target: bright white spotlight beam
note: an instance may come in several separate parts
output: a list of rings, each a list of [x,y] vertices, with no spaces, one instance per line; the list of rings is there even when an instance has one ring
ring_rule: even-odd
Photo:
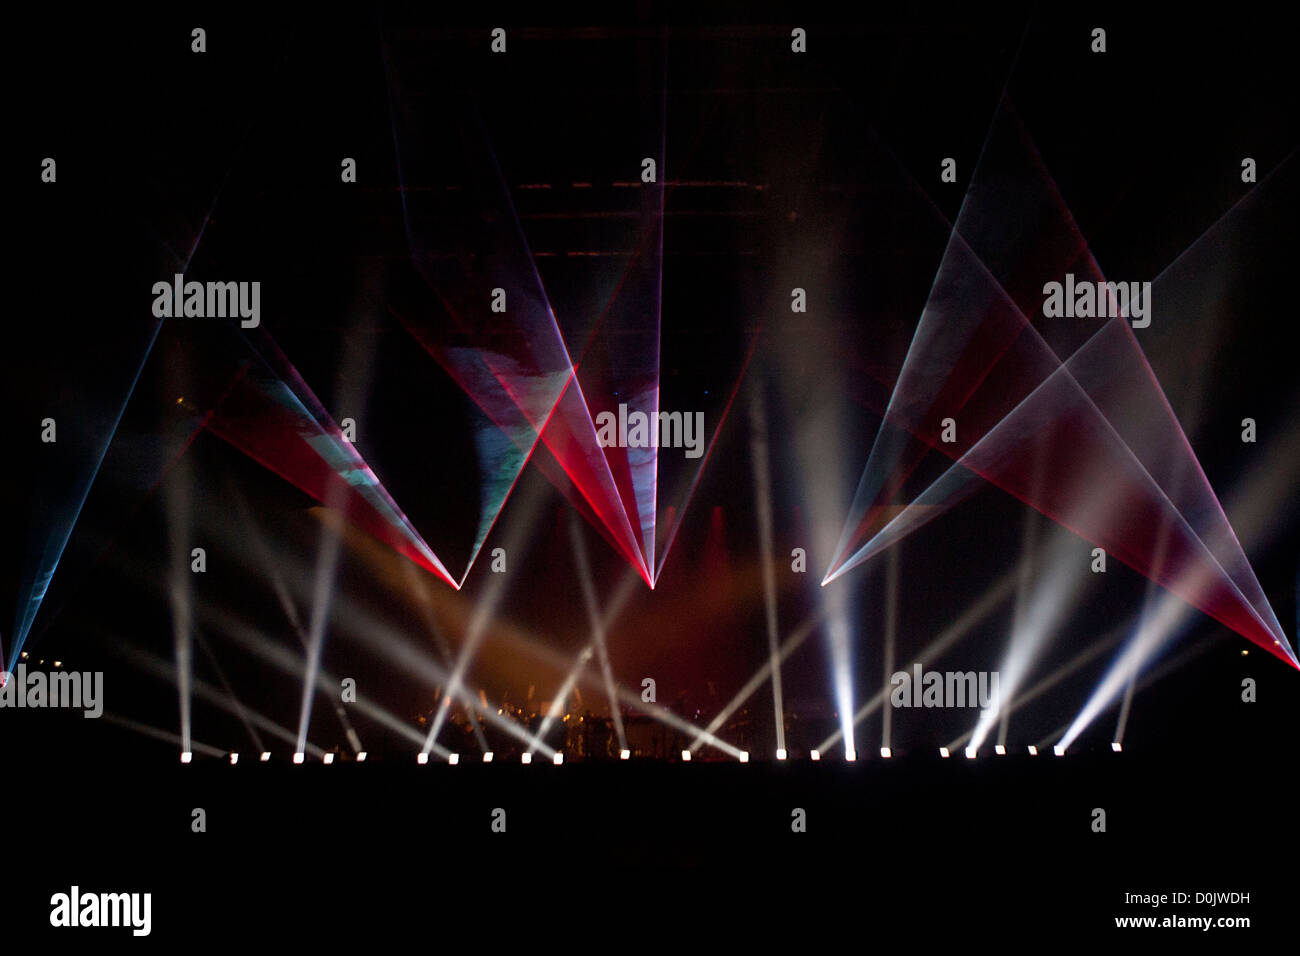
[[[769,658],[708,724],[691,745],[691,750],[697,750],[703,743],[706,735],[716,732],[767,679],[771,671],[773,664]],[[783,641],[779,650],[778,663],[782,663],[803,644],[821,622],[824,612],[820,609],[813,612]]]
[[[1071,675],[1116,645],[1126,631],[1127,625],[1122,625],[1110,631],[1104,638],[1093,642],[1082,651],[1047,675],[1006,705],[1005,712],[1011,714],[1043,695]],[[966,746],[973,738],[974,731],[970,730],[947,745],[954,749]],[[1036,749],[1031,749],[1031,753],[1036,753]]]
[[[912,666],[920,663],[923,667],[969,633],[979,622],[999,606],[1011,593],[1015,585],[1015,572],[1008,572],[1001,577],[998,582],[965,611],[911,662]],[[888,695],[883,689],[851,716],[855,726],[866,718],[885,701]],[[818,751],[824,751],[842,738],[842,731],[836,730],[817,747]]]

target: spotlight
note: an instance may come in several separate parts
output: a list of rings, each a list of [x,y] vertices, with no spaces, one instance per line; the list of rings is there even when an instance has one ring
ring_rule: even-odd
[[[1038,755],[1038,748],[1034,745],[1028,745],[1028,753],[1031,755]]]
[[[483,759],[482,757],[484,763],[491,763],[493,760],[493,752],[488,751],[483,753]]]
[[[749,753],[746,751],[742,751],[739,755],[739,761],[742,763],[748,763],[749,759]]]
[[[969,759],[975,759],[977,752],[976,748],[972,746],[967,746],[965,749],[965,756]]]
[[[181,752],[180,758],[181,764],[189,764],[192,759],[192,752],[188,751],[183,751],[185,752]]]
[[[295,752],[293,756],[293,763],[299,765],[304,763],[305,756],[304,752]]]
[[[554,755],[552,761],[554,766],[559,766],[563,764],[563,753],[558,751]]]
[[[996,755],[1001,756],[1006,755],[1006,748],[1003,744],[998,744],[994,746],[994,751]]]
[[[422,752],[417,755],[417,763],[421,765],[426,765],[428,762],[428,752]]]
[[[856,750],[849,748],[851,749],[846,749],[845,756],[845,760],[848,762],[852,762],[856,761]]]
[[[1241,656],[1248,656],[1249,652],[1248,649],[1243,649],[1241,652]]]
[[[820,761],[820,752],[815,749],[811,751],[810,756],[811,760],[816,761]]]
[[[1053,746],[1053,751],[1056,756],[1064,756],[1065,752],[1065,748],[1062,744],[1058,744]]]
[[[365,762],[367,757],[367,751],[359,751],[356,756],[356,762]]]
[[[229,754],[229,761],[231,765],[235,765],[238,763],[239,755],[236,751]]]
[[[53,662],[53,666],[56,668],[60,668],[62,666],[62,662],[57,660]]]
[[[940,747],[939,752],[941,757],[946,759],[950,757],[950,751],[948,747]]]
[[[881,757],[887,759],[892,756],[892,751],[890,747],[880,747],[880,753]]]
[[[326,765],[330,765],[334,762],[335,754],[332,752],[328,752],[323,755],[323,763]]]
[[[532,759],[532,754],[529,752],[524,752],[521,756],[521,762],[526,765],[530,764]]]
[[[682,761],[686,762],[690,762],[691,758],[691,751],[688,749],[681,752],[681,757]]]
[[[628,749],[622,749],[620,752],[620,760],[629,760],[632,752]]]
[[[449,754],[448,759],[448,764],[452,766],[458,765],[459,761],[459,754],[454,752]]]
[[[29,655],[28,652],[24,651],[20,655],[22,659],[28,659]]]
[[[1112,742],[1111,747],[1112,751],[1118,753],[1122,751],[1122,744],[1118,741],[1114,741],[1116,742]]]
[[[260,755],[260,762],[269,762],[271,756],[271,752],[262,752]]]
[[[786,750],[782,748],[783,749],[777,749],[776,754],[776,758],[779,762],[787,759],[788,755]]]

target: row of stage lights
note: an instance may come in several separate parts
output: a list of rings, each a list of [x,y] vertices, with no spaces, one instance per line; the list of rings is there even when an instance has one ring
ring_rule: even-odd
[[[1059,744],[1053,746],[1052,750],[1055,756],[1065,756],[1066,748]],[[963,752],[968,759],[974,759],[977,755],[975,749],[967,746]],[[1006,747],[999,744],[994,747],[995,755],[1004,756],[1007,752]],[[1034,745],[1028,745],[1027,751],[1030,756],[1039,756],[1039,748]],[[1111,743],[1111,750],[1116,753],[1122,752],[1122,744],[1116,741]],[[940,757],[949,758],[951,753],[948,747],[940,747]],[[889,756],[885,751],[889,748],[882,748],[882,756]]]
[[[29,653],[25,650],[20,653],[20,659],[26,661],[30,659]],[[54,668],[62,668],[62,660],[54,660],[52,663]],[[40,665],[45,665],[45,660],[40,658],[37,663]]]
[[[445,760],[453,767],[460,763],[460,753],[450,753]],[[293,754],[293,764],[298,765],[306,763],[306,755],[302,751]],[[323,754],[322,761],[326,766],[334,763],[336,754],[328,752]],[[563,752],[556,752],[550,761],[557,766],[564,764]],[[191,764],[193,753],[187,751],[180,754],[181,764]],[[428,753],[419,753],[416,758],[418,764],[425,765],[430,762]],[[482,763],[494,763],[494,752],[488,751],[482,754]],[[228,755],[230,765],[237,765],[241,756],[238,752],[233,752]],[[1066,748],[1058,744],[1052,748],[1055,756],[1065,756]],[[527,765],[532,763],[533,754],[526,752],[521,755],[521,763]],[[963,752],[968,759],[975,759],[977,755],[975,748],[967,747]],[[691,750],[682,750],[681,757],[682,762],[689,762],[693,759]],[[994,754],[1005,757],[1007,750],[1004,745],[995,745]],[[946,759],[952,756],[949,747],[939,747],[939,755]],[[881,747],[880,756],[887,759],[892,757],[892,748]],[[788,757],[787,750],[776,750],[777,761],[785,761]],[[738,754],[739,763],[748,763],[750,756],[746,750]],[[819,762],[822,758],[820,751],[810,750],[810,760]],[[631,759],[631,751],[623,748],[620,752],[620,759],[625,761]],[[367,752],[361,751],[355,755],[355,762],[366,762]],[[848,751],[845,755],[846,762],[856,762],[856,751]],[[1039,748],[1028,744],[1027,751],[1030,756],[1039,756]],[[270,762],[271,752],[261,752],[259,759],[262,763]],[[1111,750],[1117,753],[1122,751],[1121,743],[1112,741]]]

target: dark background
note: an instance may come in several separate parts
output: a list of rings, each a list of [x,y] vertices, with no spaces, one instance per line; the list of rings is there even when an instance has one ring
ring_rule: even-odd
[[[681,187],[668,195],[663,271],[662,364],[664,407],[700,407],[717,423],[755,335],[759,344],[655,592],[639,589],[611,640],[616,673],[628,687],[652,673],[676,711],[709,715],[766,659],[744,404],[756,388],[770,403],[777,554],[807,542],[798,460],[788,442],[832,375],[845,380],[841,468],[853,487],[935,273],[953,219],[1004,85],[1097,259],[1111,275],[1154,276],[1244,195],[1239,159],[1253,155],[1262,181],[1300,142],[1290,32],[1267,14],[1141,17],[1094,7],[1077,16],[1011,7],[979,14],[919,6],[831,13],[800,5],[648,5],[517,11],[489,7],[230,16],[211,9],[133,18],[31,14],[9,35],[11,266],[3,361],[11,457],[3,478],[3,609],[16,605],[29,539],[115,417],[152,331],[146,289],[179,268],[202,228],[192,278],[261,278],[264,324],[332,415],[362,421],[360,450],[456,577],[463,567],[478,479],[468,453],[468,401],[388,311],[437,307],[411,268],[403,229],[384,48],[408,103],[428,102],[423,146],[446,161],[405,181],[435,187],[456,177],[468,116],[487,134],[565,338],[580,343],[620,277],[623,259],[565,255],[583,249],[626,251],[636,243],[636,191],[617,186],[666,140],[665,178],[762,186]],[[311,936],[347,925],[427,928],[526,911],[540,943],[571,928],[650,925],[666,947],[694,911],[711,927],[807,926],[810,946],[843,919],[854,941],[940,917],[996,940],[1032,923],[1059,938],[1107,926],[1127,890],[1250,889],[1255,923],[1281,929],[1291,877],[1295,675],[1201,616],[1174,651],[1201,651],[1136,697],[1124,755],[1108,753],[1113,712],[1101,717],[1069,757],[940,762],[933,750],[961,728],[898,715],[894,765],[414,767],[406,741],[356,719],[374,762],[361,767],[176,765],[174,748],[98,720],[2,712],[9,929],[45,928],[49,895],[71,885],[153,889],[156,938],[211,930]],[[203,410],[219,396],[242,353],[230,329],[169,323],[158,337],[27,644],[30,653],[106,674],[111,711],[173,731],[176,690],[128,666],[124,643],[171,657],[166,486],[189,431],[173,403],[178,386]],[[1269,184],[1269,204],[1223,242],[1226,284],[1185,321],[1142,342],[1212,486],[1224,496],[1297,416],[1292,290],[1297,177],[1292,158]],[[288,573],[312,566],[318,536],[309,498],[210,434],[200,432],[182,456],[210,565],[199,600],[285,642],[294,638],[238,530],[241,496]],[[1015,560],[1025,508],[992,488],[903,542],[900,655],[919,648]],[[501,614],[571,657],[587,639],[562,498],[530,467],[514,493],[541,496],[541,517],[518,555]],[[1284,628],[1295,634],[1299,529],[1294,480],[1266,508],[1272,536],[1248,555]],[[1120,566],[1084,595],[1042,664],[1047,671],[1139,608],[1146,581]],[[296,728],[301,687],[222,647],[220,627],[198,624],[240,694],[277,722]],[[409,719],[432,706],[428,689],[332,633],[324,664],[384,690],[383,705]],[[808,713],[805,750],[830,718],[829,657],[818,635],[785,668],[787,700]],[[489,646],[475,666],[481,685],[514,702],[560,679]],[[1106,657],[1011,723],[1035,739],[1070,719],[1099,677]],[[421,627],[410,611],[377,593],[365,563],[344,549],[337,592],[405,630]],[[236,719],[195,702],[195,738],[248,751]],[[879,561],[853,576],[865,648],[878,633]],[[783,586],[783,632],[811,611],[821,567]],[[624,565],[596,534],[587,535],[601,595],[611,591]],[[757,753],[775,746],[763,688],[741,733]],[[991,666],[1006,630],[1005,614],[973,637]],[[31,424],[50,414],[61,422],[58,455],[47,455]],[[878,653],[854,658],[858,693],[883,679]],[[813,317],[789,315],[788,288],[815,289]],[[312,742],[344,743],[325,708],[318,707]],[[471,602],[489,574],[481,558],[455,601]],[[810,809],[806,841],[787,832],[790,806]],[[492,806],[509,807],[509,835],[487,832]],[[338,183],[340,157],[357,157],[361,183]],[[809,54],[789,55],[792,25],[809,29]],[[509,30],[507,56],[486,52],[492,26]],[[57,189],[35,175],[46,154],[59,159]],[[879,717],[859,727],[859,752],[873,753]],[[1243,416],[1260,421],[1260,446],[1239,443]],[[1107,27],[1110,53],[1088,54],[1092,26]],[[207,807],[209,833],[189,833],[190,807]],[[939,183],[941,156],[958,158],[958,183]],[[1239,703],[1241,677],[1259,680],[1259,703]],[[1088,832],[1092,807],[1108,808],[1109,833]],[[208,29],[208,54],[189,53],[192,26]],[[665,461],[665,489],[690,479]]]

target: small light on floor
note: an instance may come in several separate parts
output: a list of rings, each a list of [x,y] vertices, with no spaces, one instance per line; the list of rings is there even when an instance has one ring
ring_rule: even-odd
[[[269,762],[271,756],[271,752],[262,752],[260,755],[260,762]]]
[[[852,762],[856,761],[856,751],[853,749],[847,749],[845,753],[845,760],[848,762]]]
[[[558,751],[554,755],[552,759],[553,765],[559,766],[563,764],[563,753]]]
[[[746,751],[742,751],[739,755],[739,761],[742,763],[748,763],[749,759],[749,753]]]
[[[977,751],[975,747],[971,746],[967,746],[964,752],[967,759],[975,759],[977,755]]]
[[[367,757],[367,751],[359,751],[356,756],[356,762],[365,762]]]
[[[812,761],[820,761],[820,752],[815,749],[810,752],[810,757]]]
[[[1065,746],[1058,744],[1053,746],[1053,751],[1056,756],[1064,756],[1065,752]]]
[[[180,760],[182,764],[189,764],[192,759],[192,752],[189,751],[185,751],[180,753]]]
[[[776,759],[779,761],[783,761],[787,759],[788,755],[787,750],[783,749],[777,749],[776,754]]]
[[[305,756],[305,752],[295,752],[293,756],[293,764],[300,765],[304,763]]]
[[[455,766],[459,764],[459,753],[453,752],[448,755],[448,765]]]
[[[629,760],[631,755],[630,749],[622,749],[620,752],[620,760]]]
[[[490,751],[488,751],[483,753],[483,759],[482,757],[484,763],[492,763],[494,754]]]
[[[1038,748],[1034,745],[1028,745],[1028,753],[1031,755],[1038,755]]]
[[[945,759],[950,757],[950,751],[948,747],[940,747],[939,750],[940,756]]]
[[[892,756],[892,751],[890,747],[880,747],[880,753],[881,757],[887,759]]]
[[[1001,744],[997,744],[994,748],[995,755],[1001,756],[1006,755],[1006,747]]]
[[[530,764],[532,759],[532,754],[529,752],[524,752],[521,756],[521,762],[526,765]]]
[[[1120,742],[1116,741],[1111,743],[1111,747],[1112,751],[1118,753],[1122,751],[1122,745]]]
[[[238,763],[239,755],[236,751],[229,754],[229,762],[231,765],[235,765]]]
[[[326,765],[330,765],[334,762],[335,754],[332,752],[328,752],[323,755],[323,763]]]
[[[422,752],[417,755],[417,763],[421,765],[427,765],[429,757],[427,752]]]
[[[681,757],[682,761],[687,762],[691,761],[691,751],[689,749],[681,751]]]

